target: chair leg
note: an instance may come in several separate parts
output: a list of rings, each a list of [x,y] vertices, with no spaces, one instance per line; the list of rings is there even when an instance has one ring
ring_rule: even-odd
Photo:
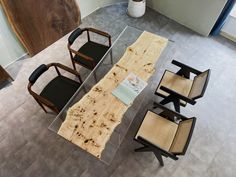
[[[138,148],[133,151],[138,152],[145,152],[152,151],[152,149],[151,148],[147,146],[143,146],[143,147]]]
[[[113,59],[112,50],[111,48],[110,53],[111,64],[113,64]]]
[[[156,109],[158,107],[156,102],[153,102],[153,109]]]
[[[154,153],[159,162],[161,166],[164,166],[164,163],[162,157],[162,153],[160,151],[146,145],[145,145],[142,147],[138,148],[133,151],[138,152],[149,152],[150,151]],[[163,154],[166,158],[168,156],[164,154]]]
[[[82,88],[83,86],[83,91],[84,91],[86,95],[87,91],[87,90],[85,86],[83,84]]]
[[[180,100],[178,99],[174,100],[173,101],[174,107],[176,112],[180,113]]]
[[[36,99],[35,98],[36,101],[39,105],[45,112],[46,113],[48,113],[44,106]]]
[[[186,70],[182,69],[180,69],[176,74],[180,76],[183,76],[188,79],[190,78],[190,72]]]
[[[72,64],[75,71],[76,71],[76,68],[75,63],[72,59]]]
[[[159,162],[161,166],[164,166],[164,164],[161,153],[159,152],[161,151],[154,151],[154,153]]]
[[[163,99],[160,103],[160,104],[164,105],[169,103],[172,102],[173,102],[175,110],[175,111],[180,113],[180,100],[170,95],[170,96],[167,97]]]
[[[159,103],[163,105],[170,103],[171,101],[172,103],[172,98],[171,100],[170,96],[169,96],[165,98]]]
[[[93,73],[96,84],[98,82],[96,72],[95,71]]]

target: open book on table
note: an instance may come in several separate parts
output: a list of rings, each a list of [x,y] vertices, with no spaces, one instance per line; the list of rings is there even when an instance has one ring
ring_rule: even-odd
[[[124,103],[127,105],[131,105],[135,99],[147,85],[147,82],[144,81],[139,78],[139,77],[132,73],[131,73],[115,88],[112,92],[112,94],[118,98]]]

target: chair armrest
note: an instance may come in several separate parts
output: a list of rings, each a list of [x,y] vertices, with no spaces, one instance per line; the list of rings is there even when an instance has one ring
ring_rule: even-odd
[[[94,62],[93,58],[90,57],[80,52],[76,51],[70,47],[69,43],[68,46],[69,51],[83,58],[92,62]]]
[[[152,148],[157,149],[162,152],[161,153],[161,154],[166,156],[166,157],[168,156],[175,160],[176,160],[179,158],[177,157],[173,154],[172,153],[165,150],[161,148],[156,145],[155,145],[149,141],[144,138],[140,136],[138,136],[137,139],[137,141],[144,145],[148,146]]]
[[[73,31],[70,35],[68,39],[68,43],[71,45],[72,45],[78,36],[82,34],[85,30],[86,29],[77,28],[77,29]]]
[[[87,30],[95,33],[103,36],[108,38],[109,40],[109,47],[111,47],[111,35],[103,31],[101,31],[97,29],[91,28],[87,28]]]
[[[194,73],[194,74],[198,75],[202,73],[202,72],[197,70],[193,68],[178,61],[174,60],[172,60],[172,64],[173,64],[181,68],[183,71],[188,72]]]
[[[155,101],[155,105],[158,109],[159,108],[164,112],[159,113],[159,115],[163,115],[167,117],[165,118],[171,119],[171,121],[175,122],[174,117],[176,117],[180,120],[187,120],[188,118],[177,112],[167,108],[167,107],[164,106],[156,102]]]
[[[197,102],[193,100],[178,93],[166,87],[162,86],[161,85],[160,89],[168,93],[173,96],[178,98],[189,103],[193,105]]]
[[[89,32],[90,31],[100,35],[110,38],[112,37],[107,33],[103,31],[93,28],[87,28]]]
[[[76,71],[66,66],[59,63],[51,63],[47,65],[49,66],[47,67],[49,67],[53,66],[58,67],[72,74],[73,74],[79,78],[81,84],[82,82],[82,81],[79,73]]]
[[[46,64],[41,64],[40,66],[33,71],[29,78],[29,82],[32,84],[34,84],[37,80],[44,72],[48,70],[48,66],[44,65]]]

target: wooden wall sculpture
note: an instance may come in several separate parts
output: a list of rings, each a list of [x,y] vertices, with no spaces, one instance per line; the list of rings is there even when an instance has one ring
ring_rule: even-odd
[[[27,50],[31,56],[32,56],[39,52],[63,36],[74,29],[79,25],[81,21],[79,8],[75,0],[44,0],[40,1],[28,0],[0,0],[2,6],[8,18],[9,22],[19,39]]]

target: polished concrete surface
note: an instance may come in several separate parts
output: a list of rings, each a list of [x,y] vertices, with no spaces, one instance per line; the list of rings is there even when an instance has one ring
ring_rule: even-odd
[[[161,100],[152,96],[165,68],[175,71],[179,69],[170,63],[171,59],[176,59],[200,70],[211,68],[212,72],[208,88],[204,97],[198,101],[196,105],[188,105],[180,111],[188,117],[193,116],[197,117],[196,127],[187,153],[177,161],[164,158],[165,166],[161,168],[153,153],[135,153],[133,149],[140,146],[132,140],[145,109],[140,110],[118,152],[112,164],[108,166],[94,158],[88,158],[83,151],[47,129],[56,115],[50,114],[45,114],[28,93],[27,90],[28,78],[31,72],[41,63],[60,62],[71,66],[69,55],[66,47],[68,35],[58,41],[34,57],[16,62],[6,69],[13,75],[15,81],[0,90],[0,177],[78,177],[161,177],[234,177],[236,173],[236,128],[235,108],[236,98],[236,48],[235,44],[221,37],[203,37],[148,8],[146,14],[142,18],[134,19],[126,15],[126,3],[102,8],[83,19],[82,27],[91,26],[109,32],[113,37],[113,41],[123,29],[127,25],[158,34],[168,38],[173,41],[172,51],[166,55],[159,65],[151,86],[151,91],[143,105],[144,109],[151,99]],[[40,90],[49,78],[43,77],[35,89]]]

